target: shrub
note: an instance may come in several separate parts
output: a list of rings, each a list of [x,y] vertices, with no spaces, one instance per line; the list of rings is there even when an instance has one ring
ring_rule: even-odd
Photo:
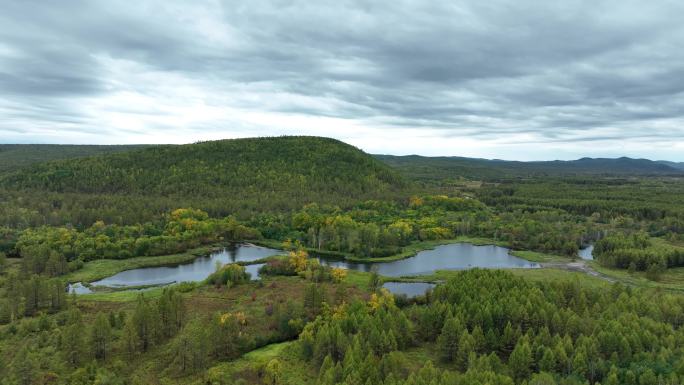
[[[244,267],[235,263],[231,263],[223,266],[207,278],[207,282],[219,286],[226,285],[231,286],[237,284],[248,282],[251,278],[250,274],[246,272]]]

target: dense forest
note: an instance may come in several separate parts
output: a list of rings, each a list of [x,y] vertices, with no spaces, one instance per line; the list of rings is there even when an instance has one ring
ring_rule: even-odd
[[[47,146],[22,153],[9,146],[0,151],[8,160],[0,170],[0,384],[477,384],[634,384],[681,384],[684,378],[684,183],[672,164],[629,159],[523,163],[472,159],[372,156],[337,140],[309,137],[275,137],[217,141],[174,146],[118,147]],[[542,264],[542,268],[509,272],[499,270],[439,271],[433,276],[392,278],[401,281],[431,281],[437,286],[419,296],[392,295],[382,287],[391,278],[368,272],[331,268],[318,261],[322,256],[355,261],[394,261],[439,244],[459,241],[507,246],[517,255]],[[132,290],[105,288],[90,294],[68,293],[68,283],[92,281],[128,269],[190,261],[199,253],[235,242],[252,242],[282,249],[283,253],[260,261],[259,280],[253,280],[243,263],[220,265],[203,281]],[[579,250],[592,244],[594,261],[579,260]]]
[[[78,159],[72,159],[38,164],[5,177],[2,181],[4,185],[50,191],[109,194],[197,195],[208,197],[230,193],[253,193],[269,191],[291,194],[303,194],[307,191],[331,195],[358,195],[400,187],[404,184],[401,178],[388,167],[352,146],[330,139],[307,137],[283,137],[277,138],[242,139],[207,142],[181,146],[155,146],[138,150]]]
[[[93,155],[120,152],[124,152],[147,147],[147,145],[64,145],[42,144],[0,144],[0,172],[14,171],[30,165],[55,160],[87,157]]]
[[[640,294],[616,286],[608,290],[589,290],[574,282],[532,284],[509,273],[471,270],[436,288],[424,302],[399,309],[388,292],[375,294],[367,304],[356,302],[334,308],[305,327],[299,339],[304,358],[319,367],[319,384],[521,384],[679,384],[683,373],[682,348],[683,297],[661,296],[656,303]],[[443,365],[429,362],[413,373],[407,373],[407,358],[402,352],[419,345],[436,356]]]
[[[281,137],[216,141],[179,146],[155,146],[127,152],[41,163],[10,173],[0,174],[0,183],[5,210],[23,209],[28,212],[7,212],[2,218],[30,218],[31,223],[89,225],[98,219],[125,224],[147,221],[178,207],[193,207],[202,209],[214,216],[238,215],[247,216],[256,211],[288,211],[312,202],[329,203],[345,206],[363,199],[406,196],[410,182],[381,162],[351,146],[332,139],[311,137]]]

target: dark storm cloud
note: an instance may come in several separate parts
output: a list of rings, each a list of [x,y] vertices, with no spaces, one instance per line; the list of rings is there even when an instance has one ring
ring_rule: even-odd
[[[130,108],[148,116],[170,114],[169,109],[123,104],[131,94],[170,101],[187,96],[188,89],[201,90],[203,103],[211,107],[350,119],[375,127],[432,129],[437,137],[510,138],[511,143],[520,142],[612,140],[622,138],[683,138],[684,108],[684,3],[673,1],[646,2],[626,1],[473,1],[459,2],[389,1],[340,1],[330,2],[259,0],[247,2],[213,1],[182,2],[164,1],[5,1],[0,7],[0,113],[4,118],[0,130],[27,130],[51,122],[68,124],[71,130],[97,133],[90,125],[100,123],[104,132],[115,132],[117,128],[131,130],[126,120],[104,121],[107,113],[118,118]],[[151,122],[149,130],[170,128],[165,123]],[[101,106],[116,95],[118,106]],[[202,131],[208,122],[200,122],[195,127]],[[321,128],[320,135],[332,135]]]

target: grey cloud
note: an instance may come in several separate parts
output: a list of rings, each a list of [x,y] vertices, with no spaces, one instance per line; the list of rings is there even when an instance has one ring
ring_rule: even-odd
[[[89,1],[8,1],[0,5],[0,103],[0,113],[27,128],[33,122],[66,122],[72,125],[93,123],[93,113],[81,107],[83,99],[96,100],[123,89],[153,94],[161,84],[112,81],[111,69],[103,57],[133,63],[146,70],[182,77],[202,86],[218,106],[230,95],[230,107],[359,120],[393,127],[434,129],[444,137],[487,138],[525,133],[542,140],[607,140],[611,138],[682,137],[684,110],[684,26],[680,20],[684,4],[674,1],[648,3],[618,0],[549,2],[527,1],[450,2],[394,1],[346,1],[326,2],[259,0],[242,3],[223,1],[136,1]]]

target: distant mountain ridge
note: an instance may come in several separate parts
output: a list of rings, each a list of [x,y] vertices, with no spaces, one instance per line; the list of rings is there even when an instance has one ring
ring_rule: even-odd
[[[479,179],[513,177],[579,175],[613,175],[617,176],[640,175],[684,175],[684,164],[672,162],[662,162],[624,157],[616,158],[584,158],[568,161],[533,161],[527,162],[458,157],[427,157],[416,155],[401,156],[385,155],[374,155],[379,159],[411,178],[419,180],[433,180],[462,177]]]
[[[657,161],[658,163],[666,165],[670,167],[675,168],[680,170],[684,170],[684,162],[680,162],[664,161],[660,160],[662,161]]]
[[[560,170],[576,170],[589,173],[668,173],[672,172],[676,173],[678,169],[668,165],[646,159],[638,159],[626,157],[614,158],[593,158],[586,157],[575,160],[569,161],[554,161],[528,162],[541,167],[548,166],[552,164],[559,165]]]

